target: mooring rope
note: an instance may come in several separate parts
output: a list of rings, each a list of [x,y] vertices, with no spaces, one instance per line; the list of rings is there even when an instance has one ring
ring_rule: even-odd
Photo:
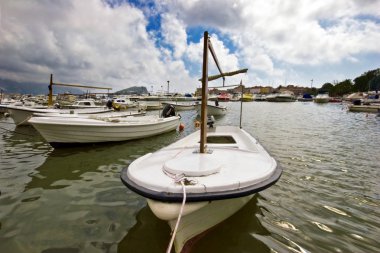
[[[175,227],[173,231],[171,239],[167,249],[166,253],[170,253],[172,248],[173,244],[177,231],[179,225],[183,212],[186,201],[186,191],[184,181],[185,180],[181,179],[180,182],[182,186],[183,194],[183,199],[179,214],[177,220]]]

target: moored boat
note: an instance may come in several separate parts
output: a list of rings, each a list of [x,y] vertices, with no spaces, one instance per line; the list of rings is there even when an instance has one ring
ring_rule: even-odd
[[[207,104],[207,114],[210,116],[222,116],[226,114],[227,112],[227,108],[226,106],[218,105]],[[199,115],[201,114],[201,104],[197,104],[196,107],[196,109]]]
[[[206,31],[204,37],[203,69],[202,84],[201,130],[191,134],[184,138],[154,153],[147,154],[137,159],[121,172],[121,179],[128,188],[147,199],[148,204],[153,213],[160,219],[168,221],[173,233],[167,252],[170,252],[173,244],[177,253],[182,252],[196,237],[234,214],[252,198],[253,194],[273,185],[279,178],[282,171],[276,162],[254,138],[240,127],[228,126],[218,126],[207,129],[207,92],[206,94],[208,80],[215,77],[207,77],[207,49],[211,51],[220,72],[221,70]],[[247,69],[217,75],[221,77],[244,73]]]
[[[320,93],[322,94],[318,94],[314,99],[314,102],[317,103],[328,103],[330,100],[330,98],[328,94],[326,93]]]
[[[41,117],[32,117],[29,121],[33,126],[43,137],[43,138],[53,146],[60,146],[72,144],[87,143],[112,142],[129,140],[142,138],[156,135],[171,131],[176,129],[179,123],[180,117],[176,116],[161,118],[156,115],[148,115],[150,116],[109,118],[87,118]]]
[[[295,102],[296,100],[296,98],[292,92],[284,92],[280,93],[276,93],[272,94],[266,96],[266,100],[269,102]]]
[[[195,109],[195,103],[193,102],[162,102],[162,106],[170,105],[174,106],[176,111],[193,110]]]
[[[380,110],[380,104],[361,105],[360,105],[359,105],[352,104],[348,105],[348,110],[352,112],[363,112],[374,113],[378,113]]]
[[[97,108],[92,108],[70,109],[58,109],[52,108],[44,109],[34,108],[23,106],[17,106],[8,105],[6,108],[10,115],[16,125],[25,125],[29,124],[28,120],[33,116],[33,113],[59,113],[74,114],[76,113],[81,114],[85,113],[86,114],[96,114],[100,113],[111,112],[112,110],[105,107]]]

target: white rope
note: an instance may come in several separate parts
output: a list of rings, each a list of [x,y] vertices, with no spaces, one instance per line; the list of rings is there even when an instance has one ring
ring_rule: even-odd
[[[176,235],[178,227],[183,211],[186,201],[186,192],[185,185],[182,179],[180,182],[182,186],[183,192],[183,199],[181,207],[177,220],[175,227],[173,231],[171,239],[168,247],[166,253],[170,253],[173,245],[174,239]]]

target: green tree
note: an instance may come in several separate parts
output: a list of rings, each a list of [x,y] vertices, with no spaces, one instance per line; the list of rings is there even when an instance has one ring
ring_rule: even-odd
[[[369,82],[380,73],[380,69],[374,69],[376,70],[371,70],[362,74],[362,75],[354,79],[354,84],[353,91],[356,92],[364,92],[369,90]]]
[[[352,81],[349,79],[347,79],[343,81],[338,83],[331,89],[330,94],[332,96],[342,96],[344,95],[352,92],[353,88],[354,87]]]
[[[330,94],[330,90],[332,90],[334,86],[334,85],[330,83],[326,83],[322,85],[322,87],[317,91],[320,93],[326,93],[326,92]]]
[[[380,91],[380,70],[378,74],[378,75],[373,78],[369,81],[369,89],[372,91]]]

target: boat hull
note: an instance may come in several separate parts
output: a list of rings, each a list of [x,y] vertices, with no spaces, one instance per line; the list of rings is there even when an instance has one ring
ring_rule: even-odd
[[[60,109],[37,109],[19,106],[7,106],[7,110],[9,113],[14,122],[17,126],[22,125],[29,125],[29,124],[28,120],[32,117],[34,113],[53,113],[72,114],[76,113],[83,114],[81,113],[93,114],[107,112],[111,112],[112,110],[104,108],[105,107],[100,108],[96,108],[74,109],[70,110]]]
[[[348,108],[349,111],[354,112],[363,112],[374,113],[378,113],[380,110],[380,105],[349,105]]]
[[[221,106],[207,105],[207,115],[220,116],[222,116],[226,114],[227,112],[227,107],[223,106]],[[199,115],[201,114],[201,104],[198,104],[197,106],[197,110]]]
[[[82,143],[89,143],[110,142],[123,141],[142,138],[156,135],[168,132],[176,129],[179,123],[179,116],[174,116],[176,117],[162,118],[152,123],[136,122],[130,122],[126,119],[123,123],[120,119],[111,119],[110,122],[98,120],[78,118],[72,119],[40,117],[32,118],[30,122],[44,138],[47,141],[54,146]],[[140,119],[147,116],[141,116]]]
[[[181,252],[183,248],[186,248],[186,244],[190,242],[193,238],[215,226],[231,216],[243,207],[254,195],[249,195],[244,197],[206,202],[190,203],[185,204],[184,210],[185,210],[178,227],[174,242],[175,250],[177,253]],[[148,204],[153,213],[161,219],[167,221],[172,230],[174,230],[181,205],[178,203],[167,203],[151,200],[148,199]],[[168,213],[172,214],[169,217]]]

